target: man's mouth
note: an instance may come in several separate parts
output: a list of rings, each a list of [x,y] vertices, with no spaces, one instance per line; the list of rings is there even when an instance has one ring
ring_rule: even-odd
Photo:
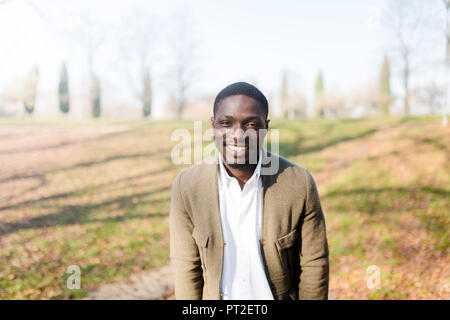
[[[239,158],[243,157],[247,153],[249,149],[248,145],[242,144],[244,145],[235,144],[233,143],[229,144],[225,143],[224,145],[226,154],[227,154],[230,156],[236,157]]]
[[[248,146],[244,145],[238,146],[240,145],[234,145],[226,144],[225,147],[229,150],[237,152],[240,152],[248,150]]]

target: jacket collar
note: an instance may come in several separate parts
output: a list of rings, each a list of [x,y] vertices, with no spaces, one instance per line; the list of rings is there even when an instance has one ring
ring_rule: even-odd
[[[218,163],[218,175],[221,182],[227,184],[225,185],[229,185],[234,178],[229,175],[223,163],[221,155],[218,151],[217,153]],[[251,177],[248,181],[248,183],[257,182],[260,176],[263,155],[264,151],[260,149],[258,162],[253,173]]]

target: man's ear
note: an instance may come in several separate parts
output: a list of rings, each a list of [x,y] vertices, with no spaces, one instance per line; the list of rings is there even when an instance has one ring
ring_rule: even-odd
[[[211,118],[211,126],[214,126],[214,116],[211,116],[210,120]]]
[[[266,119],[265,123],[266,121],[266,129],[268,129],[269,125],[270,119]]]

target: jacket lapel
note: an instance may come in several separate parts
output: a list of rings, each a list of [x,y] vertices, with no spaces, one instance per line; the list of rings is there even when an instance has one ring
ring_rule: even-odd
[[[206,165],[206,169],[203,178],[204,183],[201,184],[205,187],[201,193],[204,197],[204,203],[209,205],[207,211],[210,215],[210,216],[214,238],[218,245],[223,246],[224,241],[223,236],[223,231],[221,221],[218,187],[218,174],[219,164],[217,160],[215,163],[210,162]],[[264,174],[264,171],[268,172],[266,169],[270,167],[272,161],[272,157],[271,153],[263,149],[262,156],[263,154],[261,169],[262,188],[261,193],[261,217],[263,223],[265,214],[264,205],[266,192],[272,183],[275,175],[268,174]],[[264,237],[264,224],[262,223],[261,228],[261,241]],[[217,158],[217,154],[213,156]]]
[[[214,163],[207,163],[205,173],[203,177],[204,183],[203,182],[204,189],[201,195],[204,196],[204,203],[210,205],[207,209],[208,214],[211,221],[213,237],[214,241],[219,245],[223,246],[223,237],[221,221],[220,212],[219,200],[218,187],[218,163],[217,161]]]
[[[263,157],[261,167],[262,190],[261,191],[261,222],[260,239],[260,243],[264,245],[264,239],[266,239],[267,234],[265,225],[265,221],[268,213],[267,212],[265,204],[267,203],[268,199],[266,199],[266,193],[268,189],[273,183],[274,175],[267,174],[268,170],[266,169],[270,167],[272,160],[272,154],[264,149],[262,153]]]

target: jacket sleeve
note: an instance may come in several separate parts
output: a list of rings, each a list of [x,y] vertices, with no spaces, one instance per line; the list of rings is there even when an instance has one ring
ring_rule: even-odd
[[[200,258],[197,246],[192,236],[193,230],[193,224],[187,212],[180,189],[180,181],[183,172],[180,172],[175,179],[172,187],[169,219],[170,237],[170,256],[174,275],[175,289],[175,295],[176,299],[189,300],[195,300],[202,299],[202,294],[204,281],[203,278]]]
[[[299,288],[299,299],[307,299],[324,300],[328,299],[329,273],[329,254],[325,221],[316,185],[313,178],[307,169],[306,171],[306,183],[307,187],[306,200],[304,215],[302,219],[301,232],[300,265],[301,269]]]

